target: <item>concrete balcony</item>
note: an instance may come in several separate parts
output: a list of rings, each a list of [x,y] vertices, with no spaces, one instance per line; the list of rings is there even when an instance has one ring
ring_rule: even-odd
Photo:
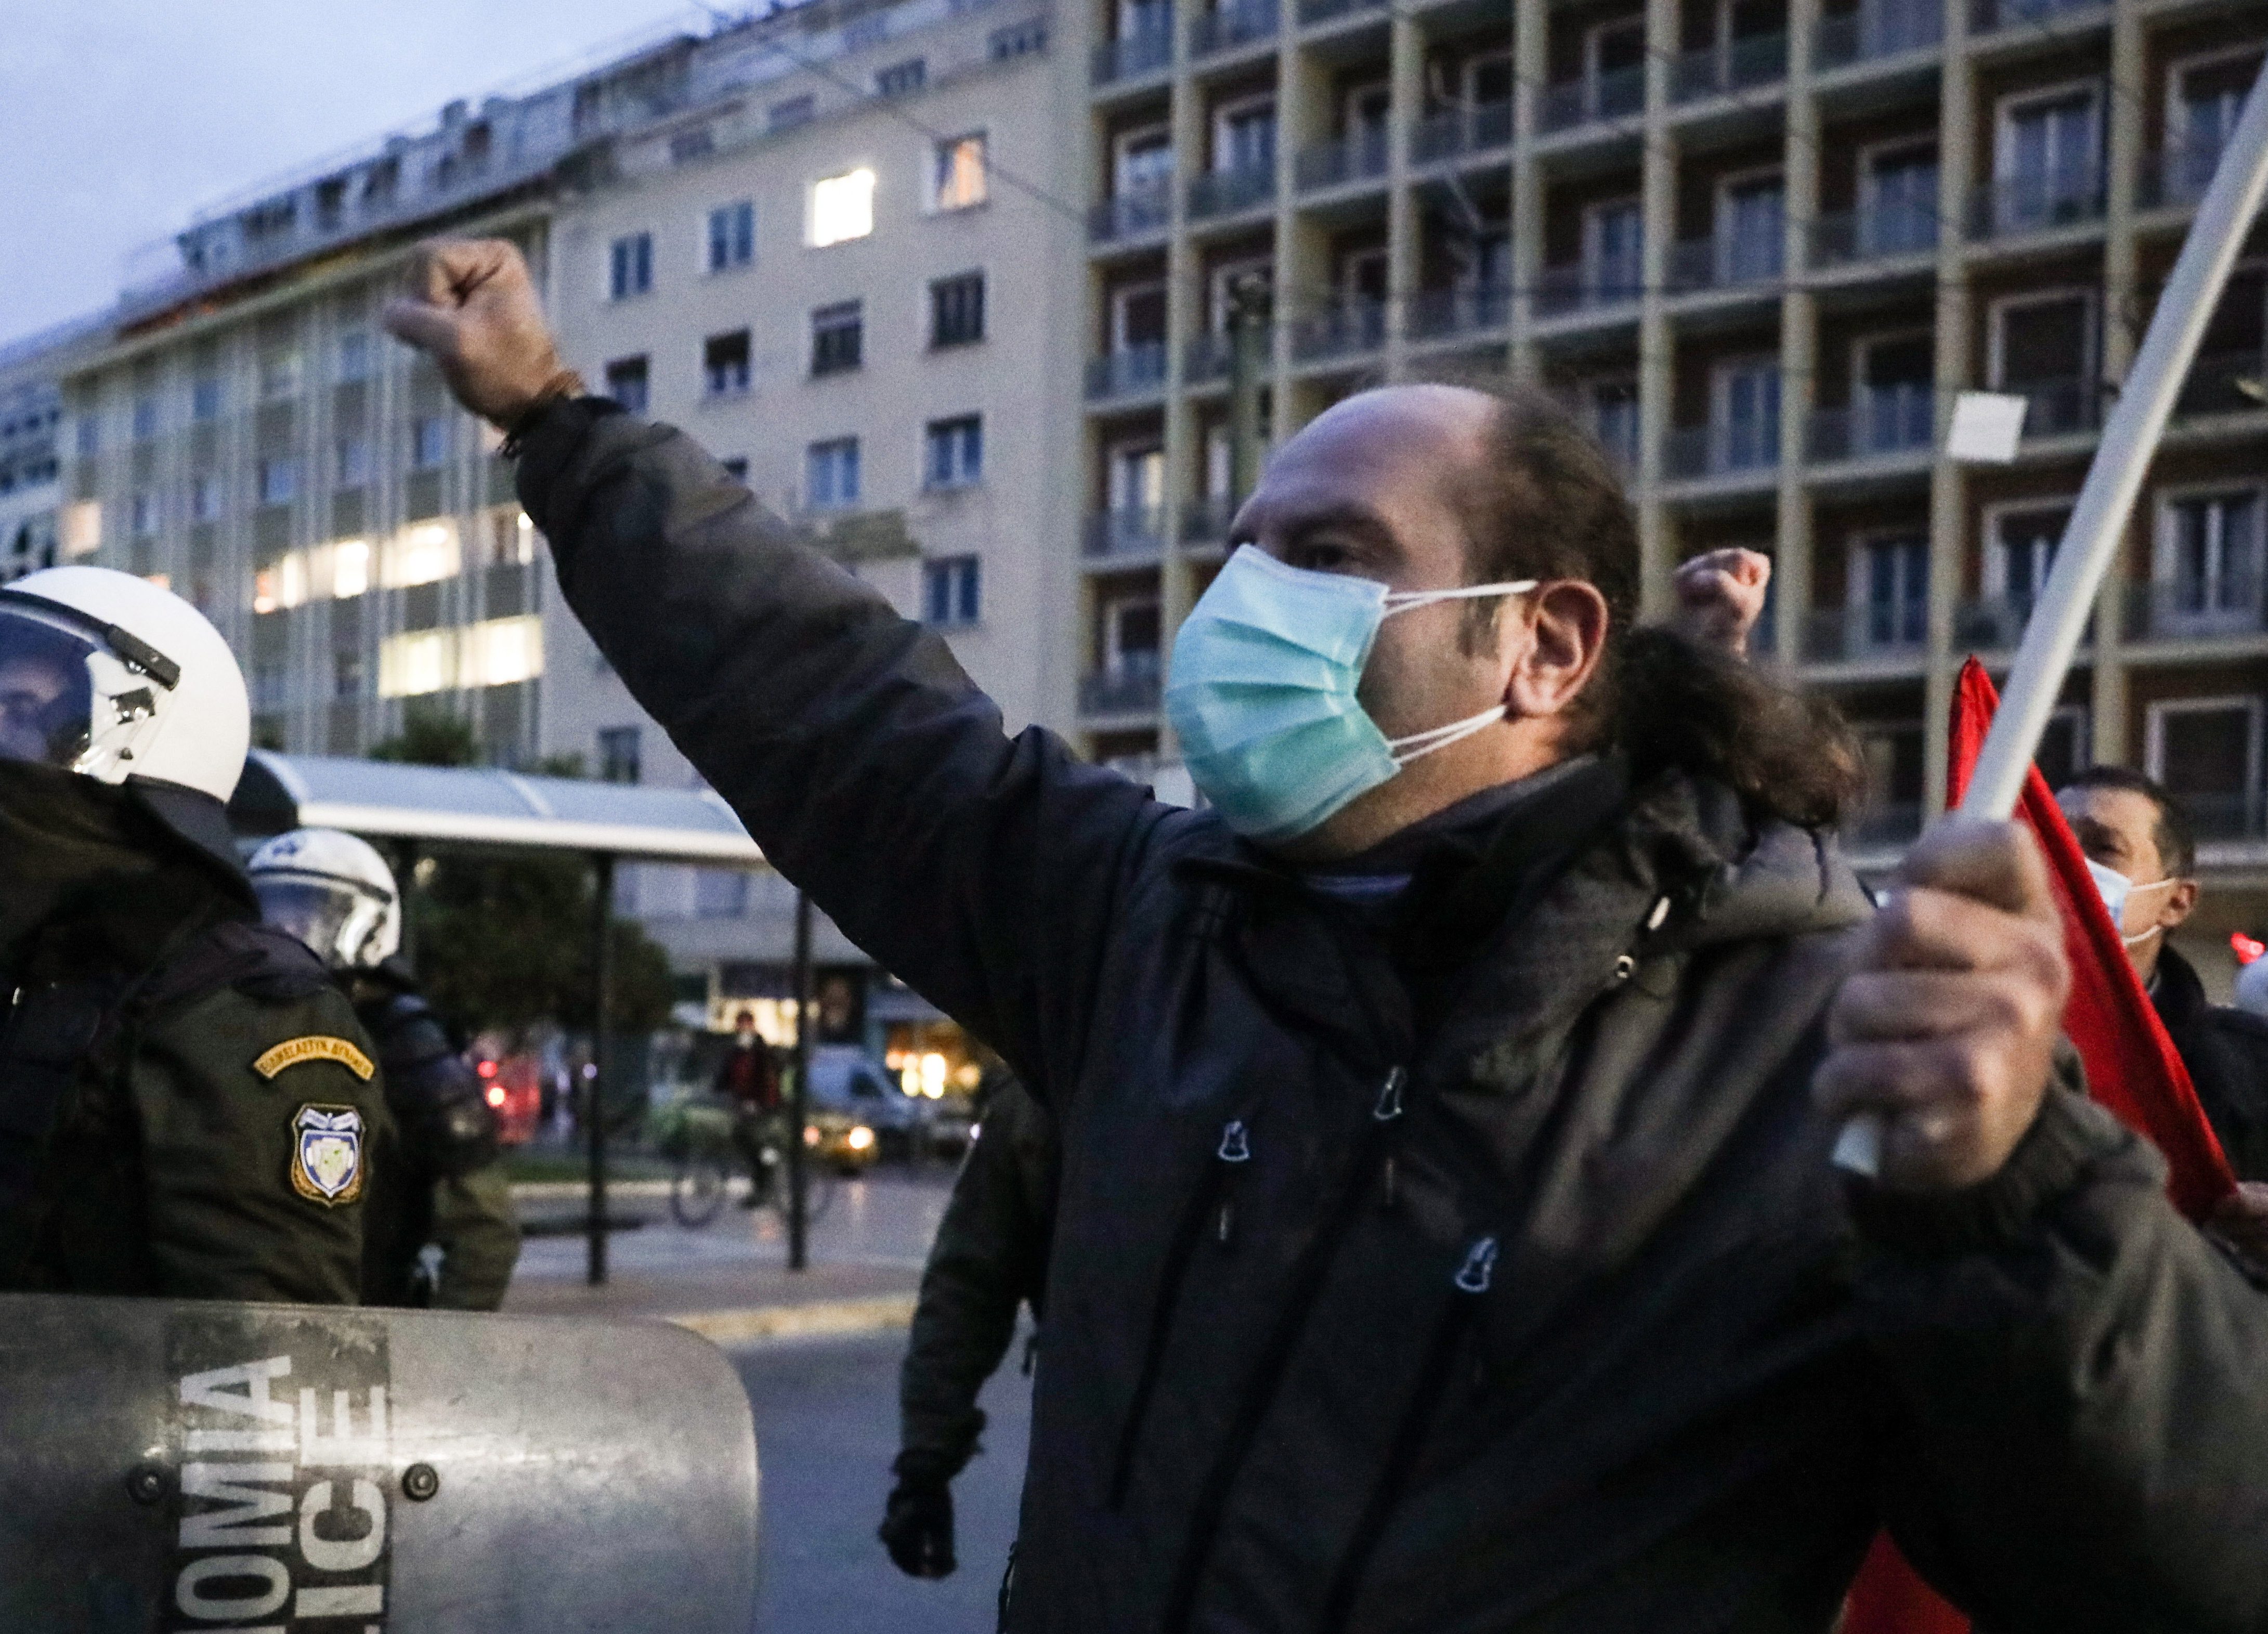
[[[1192,19],[1188,43],[1191,60],[1197,61],[1241,47],[1272,39],[1278,32],[1280,12],[1276,0],[1236,0]]]
[[[2093,224],[2102,220],[2107,199],[2100,167],[2090,167],[2087,172],[2062,176],[2015,178],[1992,182],[1972,194],[1970,202],[1969,237],[1971,242],[1986,242]]]
[[[1815,466],[1869,460],[1932,450],[1934,432],[1934,390],[1927,382],[1873,388],[1851,407],[1820,408],[1811,414],[1807,430],[1807,460]]]
[[[1672,429],[1664,439],[1662,469],[1667,481],[1680,482],[1749,477],[1764,482],[1771,480],[1779,464],[1778,430],[1777,421],[1736,425],[1711,425]]]
[[[1671,65],[1670,101],[1676,105],[1692,103],[1749,89],[1783,83],[1787,72],[1788,37],[1783,31],[1735,38],[1722,44],[1681,54]]]
[[[1199,549],[1224,547],[1238,504],[1226,496],[1211,496],[1189,501],[1183,507],[1181,536],[1183,544]]]
[[[2187,208],[2199,202],[2213,179],[2222,151],[2221,144],[2214,144],[2162,149],[2145,154],[2138,183],[2137,206],[2143,210]]]
[[[2099,427],[2102,394],[2096,381],[2072,379],[2006,385],[1998,389],[2026,397],[2028,403],[2021,435],[2026,440],[2088,433]]]
[[[1822,16],[1817,21],[1814,40],[1814,67],[1819,73],[1934,48],[1942,43],[1942,9],[1912,0],[1889,0],[1885,4],[1861,4],[1855,11]]]
[[[1171,64],[1172,40],[1169,24],[1167,28],[1106,41],[1094,48],[1091,62],[1091,83],[1098,88],[1161,73]]]
[[[1918,205],[1902,204],[1874,209],[1822,213],[1811,223],[1808,232],[1808,266],[1815,270],[1933,254],[1939,242],[1939,219],[1935,210]]]
[[[1727,291],[1778,282],[1784,273],[1784,240],[1778,233],[1719,233],[1709,237],[1682,241],[1672,246],[1668,283],[1672,294],[1690,294],[1713,291]]]
[[[1096,202],[1087,214],[1089,240],[1097,245],[1113,244],[1163,232],[1170,222],[1171,199],[1168,188],[1155,185]]]
[[[1091,513],[1086,519],[1082,541],[1082,555],[1090,562],[1153,559],[1163,551],[1166,535],[1166,512],[1160,506],[1124,507]]]
[[[1272,165],[1235,170],[1210,172],[1192,179],[1189,188],[1188,213],[1191,221],[1201,221],[1241,213],[1273,202],[1276,193],[1276,172]]]
[[[1972,34],[1984,34],[2005,29],[2043,25],[2092,12],[2100,12],[2107,18],[2110,8],[2108,0],[1970,0],[1970,27]]]
[[[1158,710],[1161,690],[1161,678],[1156,652],[1145,655],[1128,654],[1127,660],[1118,666],[1082,676],[1079,688],[1079,714],[1086,718],[1153,715]]]
[[[1291,350],[1294,361],[1305,363],[1343,358],[1373,353],[1385,344],[1386,307],[1384,301],[1364,298],[1340,300],[1319,312],[1294,320],[1291,335]]]
[[[1609,267],[1589,262],[1543,268],[1533,302],[1538,320],[1558,318],[1586,312],[1603,312],[1613,308],[1634,309],[1641,298],[1642,274],[1635,263]]]
[[[1304,27],[1318,26],[1339,21],[1359,14],[1389,10],[1389,0],[1300,0],[1297,11],[1298,22]]]
[[[2248,350],[2201,356],[2194,362],[2173,411],[2177,419],[2233,414],[2258,414],[2268,409],[2268,350]]]
[[[1098,402],[1160,391],[1166,379],[1167,350],[1163,342],[1141,343],[1087,360],[1084,389],[1088,401]]]
[[[1926,617],[1924,604],[1915,601],[1815,608],[1807,618],[1802,633],[1801,654],[1806,662],[1847,663],[1867,661],[1919,666],[1926,656]]]
[[[1303,194],[1385,177],[1388,165],[1389,138],[1384,127],[1373,126],[1304,149],[1296,156],[1294,166],[1297,187]]]
[[[1426,166],[1508,148],[1512,138],[1513,106],[1509,99],[1436,114],[1418,122],[1411,129],[1410,156],[1413,166]]]
[[[1498,285],[1479,285],[1459,289],[1419,291],[1414,297],[1408,313],[1408,330],[1411,341],[1422,342],[1484,333],[1503,328],[1510,322],[1510,291]]]
[[[2257,572],[2238,572],[2212,582],[2195,578],[2127,586],[2124,625],[2126,638],[2132,642],[2193,642],[2258,637],[2268,632],[2268,606],[2264,605],[2263,585]]]
[[[1645,68],[1638,65],[1544,86],[1537,112],[1539,132],[1550,135],[1637,115],[1643,112],[1645,99]]]
[[[1233,350],[1230,336],[1224,332],[1210,331],[1191,338],[1183,350],[1183,373],[1185,384],[1197,385],[1224,379],[1233,372]],[[1262,335],[1256,343],[1256,350],[1264,364],[1272,353],[1272,326],[1269,326],[1271,334]]]

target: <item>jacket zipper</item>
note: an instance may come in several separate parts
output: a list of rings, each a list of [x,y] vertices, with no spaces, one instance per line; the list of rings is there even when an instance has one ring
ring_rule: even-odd
[[[1119,1438],[1109,1491],[1109,1508],[1122,1510],[1130,1481],[1133,1459],[1155,1389],[1176,1310],[1191,1258],[1209,1220],[1221,1246],[1227,1247],[1234,1226],[1231,1178],[1250,1162],[1250,1131],[1243,1119],[1231,1119],[1224,1127],[1212,1161],[1209,1162],[1177,1225],[1161,1271],[1145,1349],[1143,1364]]]
[[[1191,1522],[1162,1619],[1163,1634],[1184,1634],[1193,1616],[1196,1597],[1229,1494],[1274,1397],[1334,1256],[1387,1154],[1392,1120],[1367,1119],[1338,1196],[1291,1272],[1291,1291],[1244,1385],[1236,1412],[1193,1507]],[[1398,1064],[1388,1074],[1381,1096],[1401,1083],[1404,1071]]]

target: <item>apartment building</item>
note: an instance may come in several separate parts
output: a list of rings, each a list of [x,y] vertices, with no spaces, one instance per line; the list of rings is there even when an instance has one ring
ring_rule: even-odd
[[[1276,439],[1368,380],[1491,366],[1563,394],[1626,467],[1641,520],[1648,606],[1659,611],[1678,560],[1726,544],[1767,549],[1777,563],[1765,651],[1840,700],[1863,734],[1870,798],[1850,839],[1863,857],[1884,862],[1940,801],[1950,682],[1968,651],[2005,666],[2165,275],[2268,44],[2268,12],[2224,0],[1228,0],[1193,15],[1165,0],[1112,0],[1089,15],[1089,279],[1079,728],[1092,754],[1138,762],[1167,752],[1157,698],[1169,632],[1219,566],[1229,498],[1231,316],[1240,283],[1273,286],[1262,403]],[[2226,931],[2268,924],[2262,737],[2268,696],[2264,509],[2268,507],[2268,236],[2256,231],[2188,383],[2042,758],[2050,776],[2095,760],[2141,765],[2180,792],[2205,825],[2205,906],[2190,944],[2228,965]],[[1972,387],[2029,400],[2020,455],[2005,468],[1956,465],[1940,452],[1952,395]]]
[[[764,503],[911,616],[937,629],[1009,720],[1069,727],[1072,655],[1058,609],[1077,593],[1077,558],[1057,544],[1078,519],[1055,471],[1077,456],[1078,350],[1060,343],[1079,324],[1077,171],[1058,137],[1085,95],[1050,49],[1049,0],[909,0],[874,8],[815,1],[711,42],[748,60],[720,93],[613,144],[608,166],[562,198],[553,225],[549,298],[567,357],[598,390],[691,433],[740,475]],[[706,972],[714,1021],[786,996],[793,894],[776,878],[647,866],[623,885],[683,975]],[[596,776],[686,786],[698,776],[636,703],[564,607],[547,609],[544,751],[580,756]],[[936,1016],[910,994],[872,980],[862,954],[822,924],[818,946],[823,969],[866,1019],[849,1031],[874,1043]]]

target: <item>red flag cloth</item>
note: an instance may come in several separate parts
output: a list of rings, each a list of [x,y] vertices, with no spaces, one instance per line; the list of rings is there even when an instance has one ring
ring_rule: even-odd
[[[2194,1093],[2189,1076],[2132,966],[2088,870],[2086,857],[2036,767],[2029,769],[2015,815],[2040,843],[2065,934],[2073,983],[2062,1026],[2085,1064],[2090,1095],[2155,1144],[2169,1161],[2169,1196],[2185,1216],[2198,1221],[2235,1187],[2235,1176]],[[1922,1581],[1885,1533],[1877,1536],[1848,1597],[1840,1634],[1968,1634],[1970,1622]],[[1951,710],[1948,799],[1951,807],[1963,798],[1999,699],[1983,665],[1972,655],[1960,672]]]

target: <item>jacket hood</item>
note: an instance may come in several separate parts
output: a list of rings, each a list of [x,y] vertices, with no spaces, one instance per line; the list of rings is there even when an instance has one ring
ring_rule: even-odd
[[[1674,770],[1654,780],[1634,799],[1623,832],[1631,846],[1649,850],[1654,876],[1667,887],[1681,874],[1703,880],[1694,911],[1667,930],[1660,945],[1664,950],[1840,931],[1864,922],[1873,913],[1872,902],[1831,835],[1774,819],[1755,824],[1727,785]]]

